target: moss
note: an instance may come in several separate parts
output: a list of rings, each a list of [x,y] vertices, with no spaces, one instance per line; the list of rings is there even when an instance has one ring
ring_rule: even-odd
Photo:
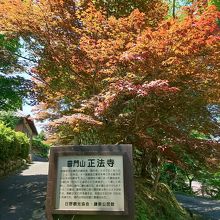
[[[160,183],[158,187],[158,191],[157,193],[153,193],[152,189],[152,185],[148,181],[141,179],[136,179],[136,183],[135,206],[136,211],[135,214],[135,220],[171,220],[169,219],[176,220],[188,220],[192,219],[188,213],[187,212],[187,211],[182,208],[177,201],[169,188],[164,184]]]

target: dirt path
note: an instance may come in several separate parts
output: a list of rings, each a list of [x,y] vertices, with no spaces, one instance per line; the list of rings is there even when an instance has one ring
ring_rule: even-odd
[[[29,166],[29,168],[18,174],[13,175],[5,178],[0,179],[0,220],[46,220],[44,213],[45,205],[46,186],[47,182],[48,166],[48,162],[35,162]]]
[[[176,195],[177,200],[182,204],[182,206],[189,210],[193,212],[195,212],[203,216],[205,220],[220,220],[220,201],[208,199],[197,197],[193,197],[182,195]]]

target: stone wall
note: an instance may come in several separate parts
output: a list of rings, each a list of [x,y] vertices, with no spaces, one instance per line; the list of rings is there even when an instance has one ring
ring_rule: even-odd
[[[22,166],[26,165],[26,160],[22,159],[16,159],[18,160],[4,162],[0,161],[0,177],[6,176],[21,168],[22,168]]]

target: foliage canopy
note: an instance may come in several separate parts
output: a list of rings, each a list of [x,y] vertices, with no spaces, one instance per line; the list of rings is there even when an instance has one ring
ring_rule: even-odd
[[[220,55],[219,26],[217,21],[220,17],[219,12],[215,6],[204,4],[200,1],[183,8],[180,17],[164,19],[167,12],[167,6],[161,1],[136,1],[126,1],[130,6],[126,8],[124,1],[65,1],[59,0],[51,1],[47,0],[37,1],[5,0],[0,7],[1,28],[6,32],[13,32],[18,33],[27,40],[36,55],[41,57],[37,67],[32,69],[32,74],[36,75],[35,81],[36,85],[35,90],[40,104],[37,109],[39,119],[49,119],[51,132],[55,141],[66,143],[73,141],[80,143],[133,143],[141,152],[141,170],[146,171],[147,161],[151,161],[154,167],[158,167],[165,160],[175,163],[183,167],[190,167],[184,159],[184,155],[190,154],[196,162],[208,165],[215,164],[219,153],[217,145],[210,141],[203,141],[192,138],[191,134],[192,130],[197,130],[207,135],[215,131],[216,126],[206,105],[215,103],[219,105],[220,73]],[[40,43],[42,47],[36,47]]]

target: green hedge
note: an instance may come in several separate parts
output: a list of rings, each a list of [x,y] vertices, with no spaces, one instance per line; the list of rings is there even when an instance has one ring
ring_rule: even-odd
[[[4,161],[13,160],[19,158],[27,159],[30,147],[30,142],[28,138],[24,133],[20,132],[16,132],[10,128],[6,127],[1,121],[0,124],[0,161]]]
[[[33,150],[35,150],[39,156],[46,158],[48,157],[48,153],[50,148],[50,145],[44,143],[44,141],[42,137],[40,136],[42,135],[37,135],[39,136],[34,137],[32,141],[32,146]]]

